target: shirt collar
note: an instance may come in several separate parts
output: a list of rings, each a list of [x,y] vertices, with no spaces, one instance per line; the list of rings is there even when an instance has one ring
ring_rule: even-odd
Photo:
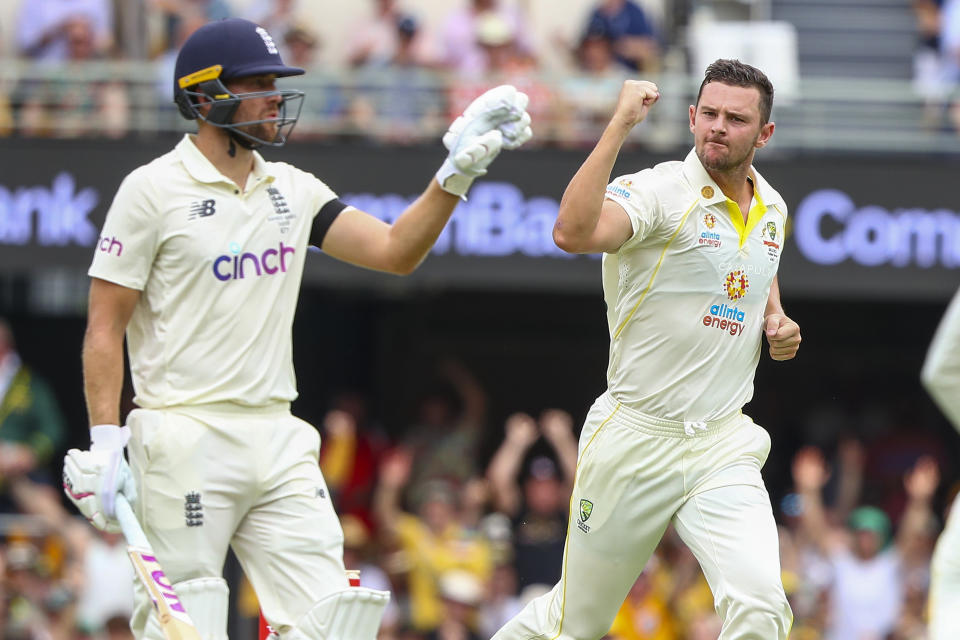
[[[683,162],[683,172],[693,189],[697,191],[703,205],[710,205],[725,202],[727,199],[725,195],[702,165],[694,147],[688,154]],[[785,203],[779,195],[756,170],[752,165],[749,172],[754,184],[755,198],[767,207],[781,206]]]
[[[226,182],[232,184],[229,178],[223,175],[197,147],[191,134],[185,134],[183,139],[176,145],[176,150],[185,168],[192,178],[199,182],[206,183],[213,183]],[[253,165],[251,176],[255,182],[247,184],[253,184],[257,181],[271,182],[276,178],[271,172],[268,164],[257,151],[253,151]]]

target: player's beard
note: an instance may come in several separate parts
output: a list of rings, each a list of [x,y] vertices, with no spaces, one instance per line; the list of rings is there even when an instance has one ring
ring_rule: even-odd
[[[237,129],[248,135],[268,143],[273,142],[277,136],[278,128],[275,121],[264,122],[237,127]]]
[[[709,141],[705,141],[703,145],[697,151],[697,155],[704,167],[709,170],[722,173],[730,171],[739,167],[749,161],[752,152],[757,138],[749,143],[742,149],[738,149],[729,145],[728,143],[723,143],[727,150],[727,154],[708,156],[706,148]]]

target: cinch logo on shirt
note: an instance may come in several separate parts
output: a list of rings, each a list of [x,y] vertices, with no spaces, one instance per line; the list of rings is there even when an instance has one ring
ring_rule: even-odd
[[[259,255],[247,252],[240,253],[239,248],[231,253],[235,255],[221,255],[214,260],[212,267],[215,277],[221,281],[226,281],[254,277],[254,270],[256,278],[262,275],[272,275],[278,272],[287,272],[287,256],[296,253],[293,247],[280,242],[279,249],[270,248],[264,251]]]
[[[729,307],[725,304],[712,305],[709,310],[702,320],[704,326],[716,328],[729,332],[733,336],[737,336],[741,335],[745,324],[744,322],[745,316],[744,312],[735,307]]]
[[[116,254],[119,258],[122,254],[123,246],[121,242],[114,237],[105,237],[101,236],[97,245],[99,251],[112,254],[116,248]]]

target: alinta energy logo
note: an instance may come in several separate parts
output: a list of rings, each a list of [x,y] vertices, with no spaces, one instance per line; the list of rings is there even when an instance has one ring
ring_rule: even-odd
[[[737,307],[731,307],[725,304],[716,304],[711,306],[703,317],[702,322],[705,327],[711,327],[727,332],[732,336],[736,337],[742,334],[745,324],[745,313]]]
[[[631,199],[631,193],[628,189],[633,185],[633,181],[629,179],[622,179],[615,184],[607,187],[606,192],[612,195],[620,196],[625,199]]]
[[[749,289],[749,280],[744,271],[738,269],[727,274],[723,283],[724,292],[730,300],[735,301],[744,297]]]

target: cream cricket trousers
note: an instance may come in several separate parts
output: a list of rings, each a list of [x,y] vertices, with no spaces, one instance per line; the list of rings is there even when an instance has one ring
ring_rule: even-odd
[[[671,522],[697,558],[714,595],[715,608],[723,620],[722,640],[785,640],[793,617],[782,587],[777,532],[769,499],[759,472],[771,448],[768,434],[740,412],[717,422],[687,424],[655,419],[624,407],[606,393],[593,404],[580,437],[578,462],[560,582],[548,593],[532,601],[497,633],[492,640],[596,640],[605,635],[629,590]]]
[[[169,579],[174,583],[201,577],[221,577],[228,547],[232,547],[256,592],[266,619],[282,633],[326,595],[349,588],[342,559],[343,534],[318,464],[320,438],[316,428],[290,414],[287,403],[260,409],[224,404],[132,411],[127,421],[132,433],[127,452],[138,488],[137,515]],[[140,639],[152,606],[140,588],[131,627]]]
[[[960,500],[955,499],[945,528],[938,540],[935,548],[931,566],[930,607],[930,640],[960,640]]]

